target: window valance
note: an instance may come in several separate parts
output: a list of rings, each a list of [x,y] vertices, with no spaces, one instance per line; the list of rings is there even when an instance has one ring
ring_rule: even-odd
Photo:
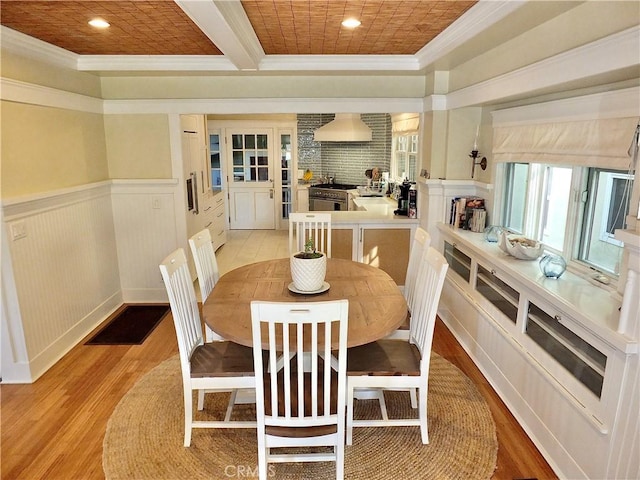
[[[627,117],[625,118],[611,118],[519,125],[495,126],[493,140],[493,160],[499,162],[514,162],[555,164],[610,168],[628,171],[631,161],[628,151],[638,122],[638,117]]]

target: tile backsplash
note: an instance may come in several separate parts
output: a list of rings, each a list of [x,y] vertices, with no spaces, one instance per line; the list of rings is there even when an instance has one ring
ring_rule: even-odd
[[[313,137],[314,130],[334,119],[334,114],[298,114],[297,118],[298,126],[298,169],[311,169],[316,179],[323,176],[333,176],[336,182],[362,185],[366,183],[365,170],[377,167],[381,172],[389,171],[390,165],[392,136],[391,131],[391,116],[387,114],[362,114],[361,118],[372,130],[372,140],[368,142],[314,142]]]

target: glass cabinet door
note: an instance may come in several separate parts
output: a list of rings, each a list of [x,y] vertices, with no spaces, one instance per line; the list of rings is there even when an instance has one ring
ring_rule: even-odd
[[[210,165],[211,187],[214,192],[222,190],[222,175],[221,158],[220,139],[220,135],[216,133],[210,133],[209,136]]]
[[[526,328],[526,334],[558,362],[578,380],[597,396],[601,396],[607,357],[602,353],[562,324],[559,316],[552,316],[533,303],[529,303],[529,307]]]
[[[478,269],[476,281],[476,290],[504,314],[514,323],[516,323],[518,312],[518,308],[520,293],[496,276],[495,272],[489,270],[478,263]]]
[[[280,134],[281,176],[281,219],[288,219],[290,214],[293,210],[293,189],[292,180],[293,176],[292,153],[292,141],[290,133]]]
[[[444,244],[444,255],[451,268],[455,272],[468,282],[470,281],[471,258],[459,250],[456,246],[445,241]]]

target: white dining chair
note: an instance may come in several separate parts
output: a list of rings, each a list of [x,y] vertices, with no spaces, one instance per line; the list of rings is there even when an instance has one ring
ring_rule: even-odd
[[[226,341],[205,343],[195,292],[184,250],[179,248],[164,259],[159,267],[166,287],[178,341],[183,386],[185,427],[184,447],[190,446],[192,428],[255,428],[257,422],[247,421],[231,421],[230,416],[238,389],[255,389],[255,381],[253,354],[253,349]],[[198,409],[202,410],[203,406],[204,392],[232,392],[224,419],[220,421],[198,421],[193,418],[193,390],[198,390]]]
[[[316,250],[325,253],[327,258],[331,258],[331,213],[317,213],[311,212],[307,213],[298,212],[289,214],[289,256],[304,250],[304,245],[309,239],[313,240]]]
[[[274,463],[335,461],[336,467],[336,479],[344,478],[345,409],[348,305],[347,299],[321,302],[267,302],[255,301],[251,303],[255,371],[265,373],[256,379],[256,409],[258,441],[258,461],[259,479],[266,480],[269,472],[268,464]],[[308,447],[331,447],[331,451],[309,452]],[[278,369],[278,361],[282,356],[293,359]],[[266,343],[268,347],[266,365],[260,354]],[[287,452],[272,452],[271,449],[282,447],[293,448]],[[337,341],[338,349],[331,348]],[[305,366],[305,357],[310,363]]]
[[[201,302],[204,303],[213,289],[220,276],[216,257],[211,238],[209,229],[205,228],[189,238],[188,242],[190,247],[196,270],[201,296]],[[225,340],[205,324],[205,342]]]
[[[431,347],[438,305],[448,265],[444,257],[430,246],[419,263],[416,281],[416,300],[411,318],[409,341],[398,339],[382,339],[378,341],[349,349],[347,364],[347,425],[346,440],[348,445],[352,444],[354,427],[420,426],[422,443],[428,444],[427,405],[428,377],[430,361]],[[374,420],[354,419],[354,393],[360,389],[397,389],[404,390],[417,389],[419,398],[417,419],[389,419],[386,411],[382,412],[383,418]]]
[[[420,227],[417,227],[414,233],[405,278],[405,284],[403,289],[403,293],[407,302],[408,309],[406,322],[388,337],[391,338],[402,339],[409,340],[409,331],[410,319],[414,306],[416,294],[416,278],[421,260],[430,245],[431,237],[427,231]]]

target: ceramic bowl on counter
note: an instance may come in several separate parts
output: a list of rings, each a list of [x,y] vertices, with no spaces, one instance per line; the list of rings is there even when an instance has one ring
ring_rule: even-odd
[[[524,260],[534,260],[538,258],[542,255],[544,248],[540,242],[527,238],[521,235],[511,234],[505,231],[503,231],[500,237],[499,246],[503,251],[516,258]]]

